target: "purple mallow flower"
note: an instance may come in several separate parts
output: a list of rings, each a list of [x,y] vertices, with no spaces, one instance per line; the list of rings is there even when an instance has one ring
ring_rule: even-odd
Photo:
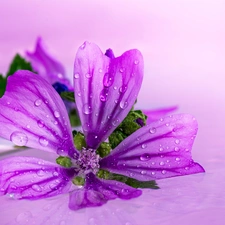
[[[14,157],[6,159],[0,161],[0,194],[9,194],[15,198],[22,199],[36,199],[48,197],[64,193],[69,193],[69,208],[74,210],[86,207],[99,206],[114,198],[130,199],[141,195],[141,190],[129,186],[119,181],[103,179],[96,176],[97,172],[102,169],[142,181],[147,181],[202,172],[205,170],[197,163],[193,162],[191,155],[191,150],[197,130],[197,122],[192,116],[185,114],[175,115],[166,117],[141,128],[132,134],[111,151],[109,155],[103,158],[96,154],[96,150],[109,136],[124,119],[134,104],[141,86],[143,75],[143,59],[141,53],[137,50],[126,51],[122,56],[111,59],[103,54],[95,44],[85,42],[79,49],[76,56],[74,71],[74,87],[76,102],[84,133],[87,146],[80,151],[76,149],[73,143],[72,133],[66,109],[60,97],[48,82],[28,71],[19,71],[9,77],[5,94],[0,100],[0,136],[10,140],[17,145],[26,146],[56,153],[69,162],[68,168],[62,167],[58,164],[31,157]],[[77,185],[79,178],[84,178],[83,186]]]
[[[35,50],[32,52],[27,51],[26,53],[27,57],[31,63],[34,70],[45,79],[50,83],[52,84],[56,91],[60,94],[64,91],[72,91],[73,89],[72,85],[66,75],[66,71],[62,63],[60,62],[52,56],[50,55],[45,46],[41,37],[40,36],[37,40]],[[174,111],[177,110],[177,106],[172,106],[174,107],[169,107],[160,109],[152,110],[143,110],[146,115],[148,116],[147,123],[154,121],[159,119],[167,114],[169,114]],[[111,59],[115,58],[114,54],[112,49],[107,49],[105,53],[105,55],[109,57]],[[64,101],[68,110],[69,111],[74,108],[76,109],[75,104],[72,104],[67,101]]]

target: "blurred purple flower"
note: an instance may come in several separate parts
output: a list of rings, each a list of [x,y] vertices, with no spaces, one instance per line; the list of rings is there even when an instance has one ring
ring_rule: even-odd
[[[36,199],[48,197],[64,193],[70,193],[69,205],[70,209],[76,210],[84,207],[99,206],[114,198],[129,199],[141,195],[141,190],[133,188],[119,181],[99,179],[96,174],[99,169],[103,169],[142,181],[146,181],[196,173],[205,171],[198,163],[193,162],[191,155],[191,150],[197,130],[197,122],[192,116],[185,114],[170,116],[166,117],[141,128],[135,132],[118,145],[106,158],[100,158],[95,151],[99,146],[101,142],[105,141],[108,137],[123,120],[131,109],[137,97],[143,79],[143,59],[141,53],[137,50],[126,51],[122,56],[111,59],[105,56],[96,45],[86,42],[79,48],[76,56],[74,68],[74,89],[78,110],[86,140],[87,147],[79,151],[74,147],[72,133],[66,109],[60,97],[48,82],[28,71],[19,71],[9,78],[4,96],[0,100],[0,136],[12,141],[16,145],[26,146],[52,152],[71,159],[72,164],[71,168],[64,168],[54,163],[31,157],[17,157],[0,160],[0,193],[13,195],[17,199]],[[83,188],[72,184],[76,175],[86,179]]]

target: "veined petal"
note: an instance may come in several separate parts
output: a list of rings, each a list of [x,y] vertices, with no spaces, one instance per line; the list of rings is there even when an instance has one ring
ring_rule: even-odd
[[[0,136],[11,141],[16,145],[21,146],[26,146],[48,151],[55,152],[59,154],[67,154],[72,155],[77,152],[74,148],[71,128],[66,108],[62,100],[58,94],[49,83],[42,78],[31,72],[22,70],[17,72],[13,75],[8,77],[5,95],[0,99]]]
[[[64,84],[70,88],[71,88],[71,85],[69,81],[66,77],[66,74],[65,69],[61,63],[49,55],[49,54],[43,44],[43,40],[39,37],[37,40],[36,44],[36,48],[34,52],[26,52],[27,56],[31,62],[32,66],[36,72],[49,82],[49,83],[54,84],[55,82],[59,82]]]
[[[92,148],[97,148],[99,144],[107,138],[120,123],[121,123],[128,113],[136,100],[142,82],[143,74],[143,59],[141,53],[137,50],[132,50],[125,52],[122,56],[111,59],[103,54],[99,48],[99,47],[92,43],[85,42],[78,51],[76,56],[74,68],[74,79],[75,97],[77,106],[88,146]]]
[[[131,187],[126,185],[126,184],[116,181],[100,179],[96,178],[94,174],[91,173],[87,175],[86,184],[84,188],[77,190],[73,191],[70,195],[69,205],[69,209],[76,210],[87,207],[91,207],[100,206],[104,204],[109,200],[115,199],[116,198],[125,199],[129,199],[137,197],[141,195],[142,191]]]
[[[71,184],[70,179],[74,175],[74,171],[70,169],[65,169],[60,167],[56,164],[36,158],[28,157],[12,157],[0,161],[0,195],[9,194],[11,197],[21,199],[35,199],[48,197],[56,195],[67,192],[70,188]]]
[[[141,181],[145,181],[165,178],[202,172],[205,170],[197,163],[193,162],[191,155],[191,150],[198,128],[196,119],[192,116],[187,114],[180,114],[178,115],[169,116],[154,122],[138,130],[127,138],[117,147],[112,151],[110,155],[102,159],[100,163],[101,168],[106,169],[112,172],[131,177]]]
[[[149,124],[154,121],[159,120],[161,118],[166,116],[166,114],[168,114],[178,109],[178,107],[177,106],[174,106],[170,107],[164,108],[152,110],[142,110],[143,113],[148,116],[147,120],[147,124]]]

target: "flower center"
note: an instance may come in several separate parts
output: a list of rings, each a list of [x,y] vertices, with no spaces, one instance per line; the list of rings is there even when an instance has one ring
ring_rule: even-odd
[[[82,151],[81,149],[80,154],[76,162],[76,164],[78,167],[79,171],[78,176],[83,176],[91,172],[95,174],[97,173],[100,167],[99,163],[100,157],[96,152],[94,149],[90,149],[82,148]]]

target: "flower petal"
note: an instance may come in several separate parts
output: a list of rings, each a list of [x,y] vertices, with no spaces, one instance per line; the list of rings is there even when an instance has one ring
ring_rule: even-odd
[[[21,70],[8,78],[5,95],[0,99],[0,136],[12,141],[15,145],[22,146],[26,146],[53,152],[58,152],[58,154],[73,154],[76,152],[74,148],[71,128],[67,112],[64,103],[58,94],[49,83],[39,76],[31,72]]]
[[[21,199],[35,199],[48,197],[56,195],[67,192],[70,188],[71,184],[70,179],[74,175],[74,171],[60,167],[53,163],[36,158],[28,157],[12,157],[0,161],[0,195],[9,194],[11,197]]]
[[[84,188],[74,191],[70,194],[69,207],[70,209],[75,210],[80,209],[86,207],[91,207],[100,206],[104,204],[109,200],[110,200],[117,198],[124,199],[129,199],[137,197],[141,195],[142,191],[131,187],[123,183],[117,181],[107,180],[97,178],[94,174],[91,173],[87,175],[86,180],[86,184]]]
[[[154,122],[138,130],[126,139],[117,147],[112,151],[110,155],[102,159],[100,163],[101,168],[106,169],[112,172],[120,174],[134,178],[138,180],[145,181],[165,178],[202,172],[205,170],[197,163],[193,162],[191,155],[191,150],[197,131],[197,123],[195,118],[187,114],[180,114],[178,115],[169,116]]]
[[[153,110],[142,110],[143,113],[148,116],[147,120],[147,124],[149,124],[154,121],[158,120],[163,117],[172,112],[178,109],[178,107],[176,106],[171,106],[171,107],[159,109]]]
[[[74,68],[74,75],[75,97],[77,106],[88,146],[93,148],[97,148],[99,144],[107,138],[126,116],[136,100],[142,82],[143,74],[143,59],[141,53],[137,50],[131,50],[126,52],[120,57],[111,59],[103,54],[99,48],[99,47],[92,43],[85,42],[78,51],[76,56]]]
[[[34,52],[33,53],[29,52],[26,52],[27,56],[31,62],[33,69],[40,75],[50,83],[53,84],[56,82],[59,82],[64,84],[70,88],[71,86],[70,81],[66,78],[66,74],[65,69],[62,64],[52,57],[49,54],[44,47],[42,39],[39,37],[37,40],[36,44],[36,48]]]

